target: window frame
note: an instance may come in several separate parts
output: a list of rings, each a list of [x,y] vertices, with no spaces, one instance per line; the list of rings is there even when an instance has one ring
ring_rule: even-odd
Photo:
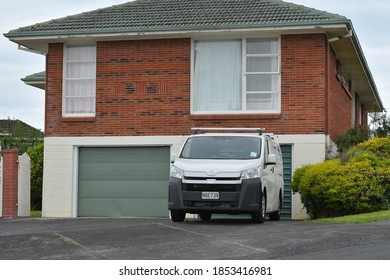
[[[62,89],[62,117],[96,117],[96,77],[97,57],[96,59],[97,53],[97,47],[96,43],[87,43],[83,44],[63,44],[63,66]],[[71,80],[76,81],[94,80],[94,91],[92,95],[88,96],[66,96],[67,90],[67,81]],[[72,98],[93,98],[93,103],[94,113],[66,113],[66,104],[67,104],[66,100]],[[94,64],[94,77],[89,77],[85,78],[85,77],[68,78],[67,75],[68,65],[72,63],[90,63]],[[81,60],[68,60],[68,54],[67,49],[70,47],[95,47],[95,55],[93,60],[89,59]]]
[[[221,111],[196,111],[194,108],[194,87],[195,47],[196,41],[211,41],[214,39],[202,38],[191,38],[191,71],[190,75],[191,89],[191,115],[208,115],[227,114],[231,115],[238,114],[281,114],[281,40],[280,35],[278,36],[256,37],[245,37],[219,38],[214,41],[233,40],[241,40],[242,45],[241,54],[242,67],[241,72],[242,85],[241,92],[241,110]],[[278,91],[269,91],[247,92],[247,75],[278,75]],[[251,110],[247,109],[247,95],[250,94],[275,94],[278,101],[276,108],[272,110]],[[247,64],[247,57],[277,57],[278,68],[278,72],[249,72],[246,70]],[[278,45],[278,54],[251,54],[247,55],[246,51],[247,47],[247,40],[252,40],[261,39],[268,39],[272,40],[277,39]]]

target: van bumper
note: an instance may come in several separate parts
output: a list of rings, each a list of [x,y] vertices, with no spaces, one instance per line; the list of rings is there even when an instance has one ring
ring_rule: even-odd
[[[169,185],[169,193],[168,210],[179,210],[187,213],[198,214],[203,212],[207,212],[223,214],[247,214],[255,212],[259,210],[260,193],[261,187],[261,182],[260,178],[243,180],[241,184],[233,185],[220,185],[216,184],[198,185],[189,186],[182,183],[181,179],[175,178],[170,178]],[[220,198],[216,199],[202,199],[202,192],[218,192]]]

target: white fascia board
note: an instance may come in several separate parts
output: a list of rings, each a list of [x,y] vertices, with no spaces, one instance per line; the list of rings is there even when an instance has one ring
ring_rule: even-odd
[[[9,40],[33,50],[40,52],[40,49],[36,50],[32,46],[41,42],[58,42],[84,40],[96,41],[117,40],[146,39],[175,38],[202,37],[207,36],[242,36],[242,34],[254,34],[258,33],[267,34],[297,34],[320,33],[326,33],[332,30],[335,31],[339,30],[345,33],[348,29],[346,24],[335,24],[331,25],[310,25],[292,26],[270,27],[247,28],[227,29],[190,30],[162,31],[150,31],[111,33],[99,33],[81,34],[38,36],[14,37]]]
[[[42,36],[34,36],[17,38],[17,37],[12,38],[13,41],[22,41],[41,40],[64,39],[74,38],[76,39],[93,38],[118,37],[119,40],[122,37],[131,37],[148,36],[156,37],[161,36],[176,37],[184,37],[193,36],[199,34],[214,34],[237,33],[271,32],[288,33],[306,33],[314,31],[320,32],[321,31],[324,33],[330,30],[337,29],[343,29],[348,31],[346,24],[335,24],[333,25],[309,25],[295,26],[273,27],[246,28],[228,29],[217,29],[172,31],[155,31],[147,32],[149,31],[135,32],[111,33],[98,33],[66,35]]]

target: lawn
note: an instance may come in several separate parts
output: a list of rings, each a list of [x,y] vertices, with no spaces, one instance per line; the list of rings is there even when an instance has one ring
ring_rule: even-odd
[[[345,216],[333,218],[326,218],[322,219],[310,220],[310,222],[319,223],[366,223],[384,220],[390,220],[390,210],[387,210],[383,211],[369,213],[366,213],[354,215]]]
[[[40,218],[42,214],[42,211],[37,211],[33,210],[35,211],[32,210],[30,214],[32,218],[33,217],[39,217]]]

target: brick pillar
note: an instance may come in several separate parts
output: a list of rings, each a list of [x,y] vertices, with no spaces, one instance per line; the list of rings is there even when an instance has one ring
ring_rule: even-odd
[[[18,150],[2,150],[3,158],[3,219],[12,219],[17,218],[18,208],[17,203],[18,205]]]

